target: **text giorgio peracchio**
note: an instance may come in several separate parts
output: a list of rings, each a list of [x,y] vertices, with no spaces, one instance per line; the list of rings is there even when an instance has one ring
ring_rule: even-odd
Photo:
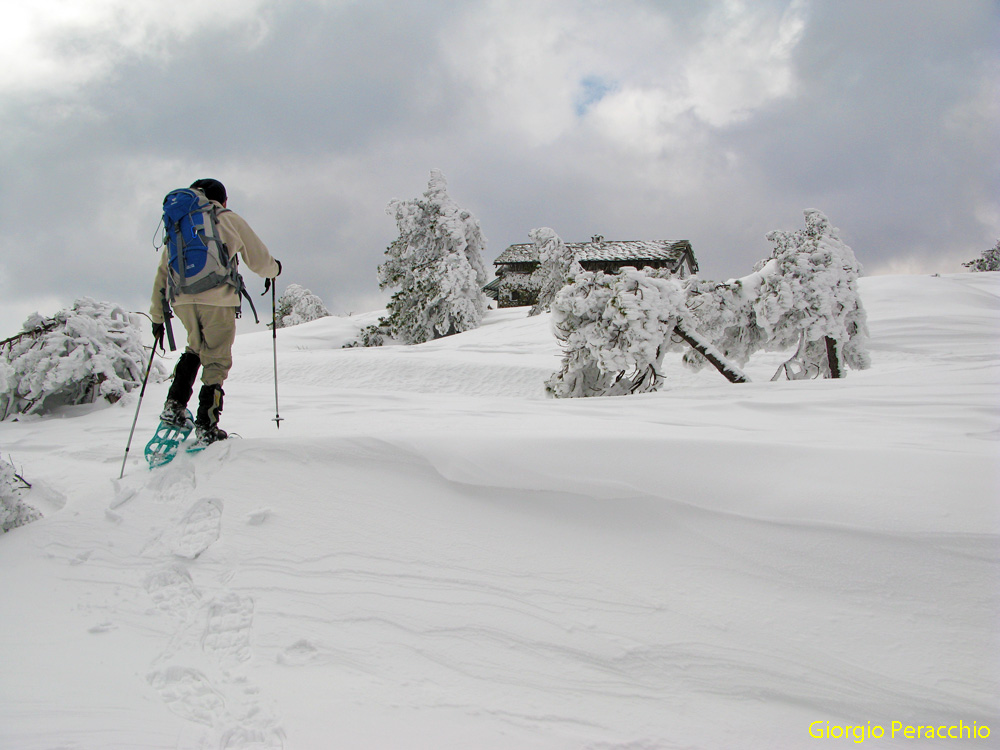
[[[869,721],[864,724],[840,724],[824,720],[810,722],[808,729],[809,736],[816,739],[829,739],[848,740],[858,744],[867,740],[890,739],[951,740],[984,740],[991,736],[990,726],[974,721],[966,722],[962,720],[947,724],[926,724],[892,721],[882,724]]]

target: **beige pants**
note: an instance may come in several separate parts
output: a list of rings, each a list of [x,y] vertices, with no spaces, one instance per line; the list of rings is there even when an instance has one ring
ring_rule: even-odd
[[[232,348],[236,333],[236,308],[197,304],[178,304],[174,306],[175,315],[183,324],[187,332],[187,350],[199,356],[202,367],[202,382],[206,385],[223,385],[232,366]]]

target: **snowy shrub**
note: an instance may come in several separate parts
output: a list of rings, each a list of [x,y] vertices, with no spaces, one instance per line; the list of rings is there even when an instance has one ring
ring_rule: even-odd
[[[26,321],[24,333],[9,341],[3,356],[4,367],[0,371],[0,415],[43,413],[59,405],[89,403],[101,398],[113,403],[142,382],[147,360],[142,345],[138,317],[113,304],[82,297],[71,308],[61,311],[48,320],[35,315]]]
[[[381,346],[385,343],[385,339],[388,335],[387,329],[383,326],[376,324],[364,327],[360,330],[357,338],[343,345],[342,348],[373,347]]]
[[[18,475],[13,465],[0,457],[0,532],[4,533],[12,529],[26,524],[41,518],[41,514],[34,508],[24,503],[21,496],[30,486],[22,477]]]
[[[983,251],[981,257],[962,264],[965,267],[977,272],[1000,271],[1000,241],[999,239],[994,247]]]
[[[298,284],[290,284],[278,300],[276,310],[277,328],[285,328],[329,316],[330,314],[320,298]]]
[[[600,271],[578,273],[574,282],[562,288],[552,301],[553,329],[564,348],[563,367],[546,382],[546,392],[557,397],[573,397],[624,394],[656,390],[666,340],[673,329],[685,298],[681,285],[676,279],[654,277],[633,268],[625,268],[613,276]]]
[[[537,302],[528,313],[530,317],[548,310],[558,291],[569,283],[575,274],[584,271],[577,262],[573,253],[551,227],[543,227],[530,230],[529,237],[533,240],[539,260],[538,270],[531,276],[536,276],[539,287]]]
[[[488,300],[481,290],[487,279],[482,253],[485,243],[477,219],[470,213],[459,208],[447,194],[445,179],[439,171],[433,169],[424,198],[405,201],[393,200],[386,211],[395,217],[400,235],[386,250],[387,261],[378,268],[380,288],[397,288],[387,307],[389,315],[383,320],[392,337],[410,345],[478,327],[487,308]]]

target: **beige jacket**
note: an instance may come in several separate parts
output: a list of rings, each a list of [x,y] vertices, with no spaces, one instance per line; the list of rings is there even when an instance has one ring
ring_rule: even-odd
[[[240,255],[251,270],[263,278],[275,278],[279,272],[279,266],[263,243],[242,217],[214,201],[217,208],[220,234],[229,251],[231,257],[238,263]],[[227,284],[195,295],[179,294],[171,305],[197,304],[227,307],[239,307],[240,301],[237,290]],[[164,322],[162,300],[167,284],[168,250],[164,247],[154,283],[150,314],[154,323]]]

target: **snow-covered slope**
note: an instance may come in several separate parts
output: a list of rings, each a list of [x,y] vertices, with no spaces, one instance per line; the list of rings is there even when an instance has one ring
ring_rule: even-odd
[[[690,373],[671,358],[666,391],[638,397],[560,401],[545,400],[541,382],[557,368],[560,353],[544,316],[528,319],[525,309],[492,312],[481,329],[416,347],[340,349],[371,316],[330,318],[278,331],[281,430],[275,430],[271,334],[240,336],[222,423],[243,436],[150,473],[141,463],[141,444],[151,432],[167,383],[149,387],[123,481],[117,478],[136,403],[66,410],[53,418],[0,424],[0,446],[35,484],[29,497],[48,517],[0,538],[0,568],[6,601],[0,631],[0,746],[7,748],[592,748],[796,748],[817,745],[809,734],[858,724],[886,730],[877,747],[923,746],[903,736],[903,726],[990,726],[1000,736],[1000,555],[999,544],[1000,273],[862,279],[862,298],[869,313],[873,367],[841,381],[767,382],[783,356],[759,357],[746,369],[755,382],[733,386],[713,372]],[[987,747],[990,741],[934,739],[927,746]]]

